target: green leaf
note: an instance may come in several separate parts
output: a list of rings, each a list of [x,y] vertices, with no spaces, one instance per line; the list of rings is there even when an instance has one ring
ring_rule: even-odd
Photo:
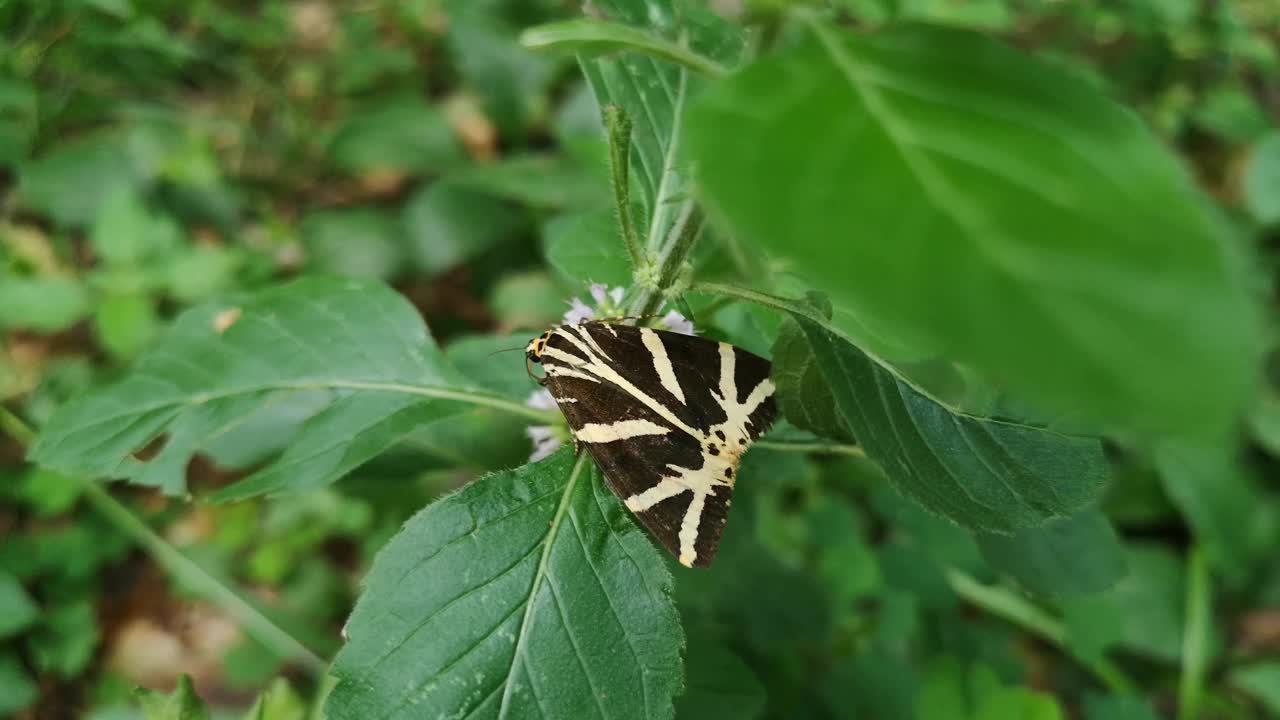
[[[486,3],[469,0],[444,0],[441,4],[448,17],[447,45],[455,65],[469,88],[483,99],[486,113],[497,125],[503,137],[517,141],[523,139],[544,97],[547,84],[553,79],[555,66],[551,59],[529,51],[518,44],[516,27]]]
[[[1163,547],[1155,545],[1130,545],[1126,556],[1127,575],[1108,594],[1115,607],[1115,612],[1128,620],[1124,625],[1122,643],[1125,648],[1168,661],[1177,661],[1181,654],[1181,644],[1185,622],[1184,595],[1184,574],[1182,564],[1176,555]]]
[[[925,21],[942,25],[948,25],[993,31],[1008,30],[1015,21],[1005,0],[974,0],[970,2],[954,3],[947,0],[915,0],[901,5],[898,20]]]
[[[607,177],[603,168],[589,167],[558,154],[507,155],[495,162],[475,164],[449,174],[448,181],[453,185],[485,193],[532,207],[556,209],[589,209],[603,206],[608,203]]]
[[[401,271],[406,255],[402,229],[394,216],[372,208],[355,208],[336,210],[322,210],[307,214],[300,224],[303,238],[313,269],[326,273],[388,280]]]
[[[64,276],[48,276],[30,277],[12,276],[0,273],[0,328],[11,329],[27,329],[39,332],[54,332],[68,328],[86,316],[90,308],[90,297],[88,291],[77,278]]]
[[[675,717],[681,720],[750,720],[763,714],[766,699],[764,690],[754,672],[727,645],[721,634],[706,627],[696,626],[688,631],[688,643],[684,660],[687,671],[684,693],[676,700]]]
[[[122,380],[78,397],[59,409],[48,421],[30,452],[35,462],[83,477],[125,478],[173,493],[183,492],[185,468],[192,456],[269,404],[306,394],[315,397],[324,406],[299,429],[297,438],[278,461],[217,495],[223,498],[317,486],[331,482],[389,446],[421,422],[455,410],[457,401],[486,405],[540,418],[540,413],[485,392],[466,390],[468,384],[444,363],[414,307],[384,286],[367,282],[312,277],[244,296],[235,302],[214,303],[183,313]],[[136,454],[162,436],[165,441],[146,458]]]
[[[1149,701],[1140,697],[1129,695],[1121,695],[1107,696],[1089,695],[1085,701],[1085,719],[1090,720],[1159,720]]]
[[[628,51],[643,53],[658,59],[681,65],[688,69],[705,75],[718,76],[726,72],[725,68],[713,60],[700,55],[679,44],[626,25],[587,18],[545,24],[524,30],[520,37],[521,44],[532,49],[553,49],[593,56]]]
[[[860,351],[814,319],[812,312],[798,308],[792,313],[807,337],[846,424],[870,458],[879,464],[897,488],[926,508],[969,529],[991,533],[1008,533],[1072,515],[1092,503],[1105,482],[1107,470],[1099,442],[1094,439],[1064,435],[1032,426],[956,413],[921,393],[866,357]]]
[[[25,207],[45,213],[62,225],[86,225],[93,219],[108,195],[103,189],[137,185],[140,179],[132,167],[119,136],[111,134],[99,134],[60,143],[51,151],[22,166],[19,173],[19,193]]]
[[[920,720],[945,717],[960,720],[1059,720],[1062,716],[1060,709],[1052,697],[1021,687],[1003,686],[993,670],[983,665],[976,665],[966,670],[951,658],[945,658],[932,666],[917,700],[916,717]]]
[[[38,616],[39,612],[35,604],[30,598],[16,577],[0,569],[0,639],[13,636],[21,632],[32,624]]]
[[[29,506],[37,517],[51,517],[65,512],[72,507],[81,494],[83,486],[81,479],[39,467],[31,467],[15,491],[15,495]]]
[[[292,689],[287,681],[282,678],[276,678],[267,689],[257,699],[252,707],[244,716],[244,720],[304,720],[307,716],[305,703]]]
[[[567,306],[563,287],[552,279],[548,273],[537,271],[506,274],[494,286],[489,299],[489,305],[502,327],[536,329],[540,332],[551,325],[559,324]],[[515,374],[526,381],[528,376],[519,368],[515,368]]]
[[[99,300],[94,317],[95,333],[101,346],[113,355],[126,358],[135,355],[147,346],[159,330],[159,322],[153,301],[143,294],[125,294],[105,297]]]
[[[1073,654],[1088,663],[1095,664],[1104,661],[1107,652],[1124,639],[1126,617],[1121,615],[1113,598],[1105,594],[1082,595],[1058,600],[1057,604],[1061,610],[1066,648]]]
[[[38,124],[38,110],[36,89],[29,81],[10,78],[0,77],[0,167],[12,168],[25,158],[35,137]]]
[[[772,348],[772,366],[771,377],[777,388],[776,399],[781,414],[793,424],[823,437],[852,442],[854,438],[838,409],[830,387],[803,330],[796,321],[790,320],[784,323]]]
[[[689,151],[700,167],[698,188],[710,212],[737,238],[769,248],[872,328],[892,328],[899,340],[936,349],[1057,415],[1077,416],[1116,428],[1207,436],[1226,434],[1250,396],[1258,358],[1258,321],[1220,225],[1179,165],[1134,116],[1055,67],[974,34],[913,25],[853,36],[813,21],[814,40],[753,65],[703,94],[687,117]]]
[[[484,478],[422,510],[378,555],[345,632],[348,641],[332,665],[339,683],[327,700],[327,718],[415,718],[440,714],[480,717],[672,718],[672,699],[680,689],[682,632],[670,596],[671,580],[656,549],[633,523],[586,459],[564,449],[542,462]]]
[[[1023,687],[1007,687],[984,695],[980,701],[973,716],[974,720],[1060,720],[1063,716],[1060,706],[1052,696]]]
[[[643,54],[626,52],[581,59],[582,69],[600,105],[618,105],[632,121],[632,159],[630,163],[637,183],[644,221],[637,222],[641,231],[648,230],[647,247],[652,251],[675,223],[679,207],[673,200],[689,193],[688,171],[681,163],[681,120],[687,99],[700,83],[700,78],[690,76],[681,66]],[[718,64],[733,65],[743,49],[741,30],[700,3],[687,0],[600,0],[592,3],[593,15],[610,23],[640,29],[655,42],[674,44]]]
[[[1251,150],[1243,181],[1244,203],[1257,222],[1266,225],[1280,224],[1280,131],[1273,130],[1256,143]]]
[[[36,701],[38,692],[36,684],[29,678],[15,652],[0,652],[0,714],[6,714],[15,713]]]
[[[402,96],[381,101],[369,107],[358,108],[348,114],[329,141],[328,152],[331,161],[338,167],[350,173],[362,173],[381,170],[393,170],[410,173],[437,173],[464,163],[465,155],[456,135],[444,115],[418,96]]]
[[[631,280],[631,265],[623,248],[618,221],[613,211],[600,210],[596,211],[557,215],[547,222],[542,231],[547,262],[567,279],[579,281],[604,283],[612,287],[629,285]]]
[[[134,694],[142,707],[144,720],[209,720],[210,714],[204,702],[196,695],[189,676],[184,674],[179,677],[177,688],[172,693],[165,695],[152,690],[140,688]]]
[[[108,265],[135,265],[157,250],[173,247],[180,243],[181,231],[172,219],[152,213],[136,190],[126,185],[108,193],[95,215],[90,230],[90,238],[96,254]]]
[[[1230,684],[1254,697],[1273,714],[1280,715],[1280,662],[1273,661],[1259,663],[1234,669],[1229,676]]]
[[[205,246],[185,247],[168,260],[164,281],[168,294],[181,303],[192,304],[206,299],[234,285],[236,272],[243,262],[241,254],[236,250],[218,246]]]
[[[1156,449],[1155,459],[1166,493],[1187,520],[1204,549],[1209,563],[1233,583],[1243,583],[1251,579],[1259,564],[1272,555],[1280,538],[1280,517],[1273,498],[1263,493],[1256,481],[1229,449],[1220,446],[1202,447],[1164,443]]]
[[[444,349],[446,359],[478,387],[486,389],[512,399],[523,401],[532,393],[540,388],[528,376],[525,369],[524,347],[531,338],[528,334],[520,333],[508,335],[479,335],[465,336],[452,340]],[[503,352],[514,348],[520,352]]]
[[[407,202],[402,212],[402,222],[409,239],[410,257],[419,268],[429,273],[443,272],[479,255],[513,236],[526,226],[526,221],[522,212],[505,202],[490,195],[467,189],[445,182],[436,182],[414,194]]]
[[[1257,139],[1272,127],[1271,121],[1264,109],[1254,98],[1251,90],[1243,84],[1232,81],[1211,89],[1201,100],[1192,118],[1196,126],[1207,132],[1233,142],[1249,142]]]
[[[977,534],[977,541],[984,557],[994,569],[1007,573],[1029,590],[1044,596],[1078,595],[1097,593],[1114,585],[1126,572],[1123,550],[1115,531],[1105,516],[1095,508],[1088,508],[1066,518],[1053,520],[1041,526],[1023,529],[1011,535]]]
[[[872,646],[858,655],[844,661],[831,672],[823,692],[829,706],[846,713],[848,717],[863,718],[911,718],[914,713],[914,706],[919,680],[915,669],[897,655],[882,648]],[[883,614],[879,622],[883,626]]]
[[[31,635],[30,644],[36,668],[42,672],[52,672],[66,678],[74,677],[83,671],[92,659],[101,638],[94,605],[88,597],[60,606],[44,609],[40,627]]]

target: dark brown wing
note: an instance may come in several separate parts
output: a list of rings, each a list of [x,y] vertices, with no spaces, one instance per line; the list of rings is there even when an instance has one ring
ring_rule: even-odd
[[[712,561],[725,523],[740,454],[772,424],[776,411],[768,381],[769,362],[740,349],[702,338],[626,326],[589,323],[578,326],[561,326],[552,332],[541,360],[547,373],[544,383],[567,418],[579,448],[585,448],[603,472],[611,488],[661,544],[687,565],[706,566]]]

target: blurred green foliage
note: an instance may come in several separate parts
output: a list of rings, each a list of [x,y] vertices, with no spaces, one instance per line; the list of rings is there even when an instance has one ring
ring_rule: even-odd
[[[516,353],[492,355],[555,322],[588,281],[628,286],[632,273],[620,248],[597,106],[573,56],[530,52],[516,41],[522,28],[579,15],[579,3],[554,0],[265,0],[253,3],[146,0],[13,0],[0,4],[0,416],[0,716],[190,719],[209,715],[185,679],[172,696],[132,694],[135,684],[171,688],[188,671],[210,704],[261,720],[303,718],[329,688],[209,600],[202,578],[214,578],[315,654],[330,659],[372,558],[419,508],[483,473],[518,466],[530,452],[522,418],[476,406],[442,420],[409,422],[340,483],[281,499],[256,497],[232,504],[190,503],[138,485],[86,490],[96,479],[26,464],[31,437],[65,402],[126,375],[134,360],[163,344],[179,313],[208,301],[247,297],[293,275],[334,274],[390,283],[426,320],[444,358],[483,391],[518,405],[531,389]],[[1065,539],[1105,537],[1107,553],[1084,552],[1018,571],[1027,554],[980,541],[896,495],[881,470],[857,456],[753,450],[716,567],[679,578],[674,589],[687,643],[679,717],[1087,718],[1093,720],[1174,716],[1186,628],[1186,547],[1203,545],[1214,583],[1203,718],[1280,717],[1278,512],[1280,381],[1273,324],[1264,333],[1269,368],[1238,446],[1145,445],[1121,431],[1106,448],[1114,469],[1099,515],[1077,515],[1053,531]],[[1193,174],[1231,238],[1259,258],[1241,291],[1273,301],[1280,210],[1280,13],[1274,1],[834,0],[826,4],[757,0],[722,4],[759,32],[751,44],[714,46],[699,29],[694,47],[725,63],[756,46],[790,48],[804,42],[794,6],[810,4],[864,30],[916,20],[994,35],[1132,110]],[[179,468],[190,493],[205,498],[259,471],[326,406],[320,397],[267,401]],[[790,353],[798,396],[825,393],[819,366],[775,315],[691,292],[686,298],[707,333],[759,352]],[[935,362],[936,346],[906,343],[867,317],[836,314],[836,322],[929,388],[972,409],[1013,402]],[[691,259],[702,278],[773,275],[777,292],[798,296],[803,288],[751,247],[704,243]],[[825,438],[845,438],[838,405],[798,404],[787,415]],[[791,217],[760,208],[779,245],[804,222],[825,231],[827,219],[814,212]],[[158,563],[139,533],[148,531],[199,568],[194,578]],[[957,572],[1003,592],[979,599],[956,583]],[[1173,421],[1181,407],[1170,397],[1168,413],[1130,403],[1121,409]],[[1134,687],[1107,685],[1107,663],[1119,663]],[[143,529],[123,527],[112,507],[141,518]],[[1003,571],[1039,594],[995,584]],[[638,187],[637,206],[656,203]]]

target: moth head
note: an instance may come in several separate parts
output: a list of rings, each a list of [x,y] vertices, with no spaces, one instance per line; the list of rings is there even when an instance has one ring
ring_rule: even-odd
[[[528,361],[539,364],[541,363],[542,354],[551,335],[551,331],[547,331],[541,335],[531,340],[526,347],[526,357]]]
[[[525,347],[526,355],[526,371],[530,376],[541,383],[542,381],[530,368],[530,364],[541,364],[542,358],[542,354],[551,335],[551,331],[547,331],[541,335],[531,340]]]

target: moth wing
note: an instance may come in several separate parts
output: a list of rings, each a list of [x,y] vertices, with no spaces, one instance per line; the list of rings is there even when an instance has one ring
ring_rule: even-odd
[[[594,322],[576,326],[562,326],[551,332],[543,362],[547,372],[545,383],[568,420],[579,450],[585,447],[602,471],[608,484],[658,541],[686,565],[707,566],[714,557],[725,523],[740,455],[771,425],[776,414],[767,361],[739,348],[699,337],[635,327]]]
[[[630,499],[641,497],[674,473],[669,466],[697,467],[701,460],[701,447],[697,440],[677,429],[662,434],[634,436],[623,441],[605,442],[575,442],[577,449],[586,451],[600,469],[608,486],[657,541],[677,559],[682,552],[680,535],[695,495],[686,491],[671,496],[637,511]],[[578,378],[549,376],[544,381],[575,433],[588,424],[607,425],[622,420],[645,420],[659,424],[661,419],[610,386],[602,387]],[[712,562],[726,521],[732,487],[722,486],[703,500],[697,517],[694,566],[705,567]]]

